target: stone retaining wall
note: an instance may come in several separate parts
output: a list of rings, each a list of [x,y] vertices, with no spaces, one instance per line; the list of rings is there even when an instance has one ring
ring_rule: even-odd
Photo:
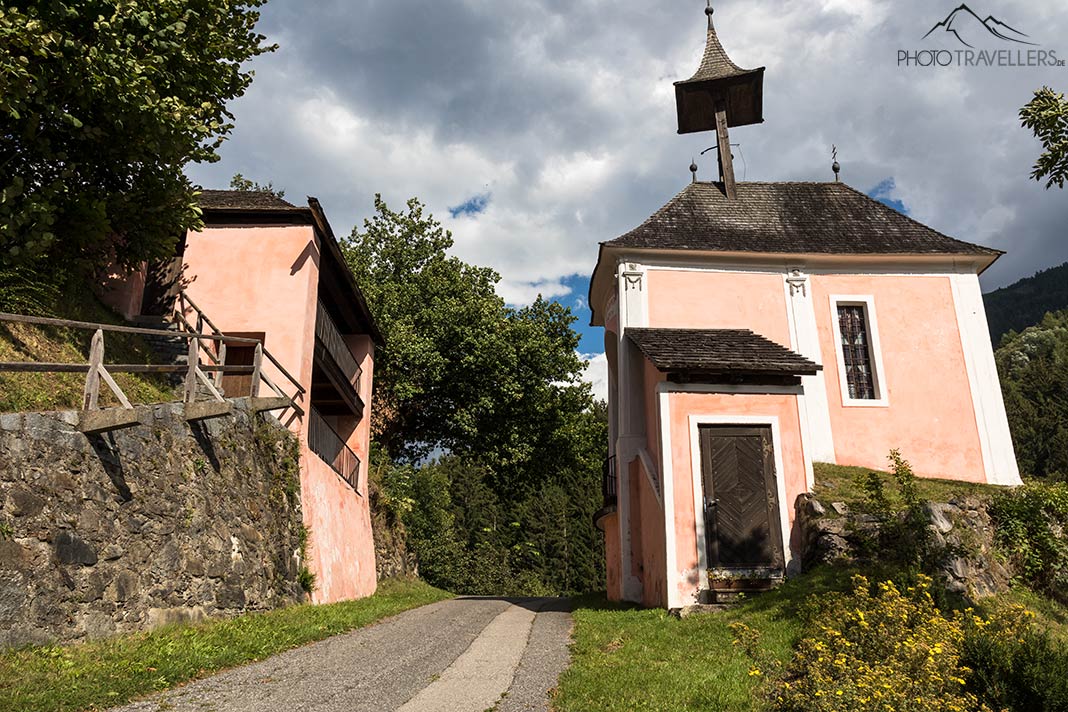
[[[273,608],[304,599],[297,581],[302,535],[296,444],[291,433],[271,418],[249,413],[246,400],[237,399],[233,415],[193,423],[185,422],[181,403],[138,408],[141,425],[107,434],[87,436],[76,430],[76,412],[7,414],[0,416],[0,646],[101,637],[171,623]]]
[[[948,591],[977,599],[1007,590],[1011,576],[994,551],[994,528],[985,501],[976,497],[959,497],[944,503],[927,503],[924,510],[930,541],[929,567],[935,570]],[[795,503],[803,569],[807,570],[822,563],[862,559],[866,543],[877,539],[880,531],[880,521],[872,515],[852,512],[842,503],[823,504],[810,494],[801,494]]]

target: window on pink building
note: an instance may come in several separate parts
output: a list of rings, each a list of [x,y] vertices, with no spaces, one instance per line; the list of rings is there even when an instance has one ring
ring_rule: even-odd
[[[861,304],[838,304],[839,328],[844,369],[850,398],[860,400],[877,400],[872,358],[871,337],[868,325],[865,307]]]

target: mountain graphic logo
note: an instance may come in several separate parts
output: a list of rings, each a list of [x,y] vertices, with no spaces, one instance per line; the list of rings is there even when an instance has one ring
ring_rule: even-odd
[[[956,8],[943,20],[934,25],[923,38],[925,39],[940,29],[952,35],[962,44],[972,49],[974,45],[967,40],[974,42],[979,38],[990,35],[1007,42],[1037,46],[1037,43],[1031,42],[1028,35],[1012,27],[991,15],[983,19],[964,3]]]

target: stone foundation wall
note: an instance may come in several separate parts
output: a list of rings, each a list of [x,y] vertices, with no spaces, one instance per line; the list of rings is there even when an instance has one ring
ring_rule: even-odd
[[[944,503],[927,503],[924,510],[930,539],[930,568],[934,569],[948,591],[966,596],[974,600],[1008,590],[1011,575],[994,551],[994,528],[985,501],[976,497],[960,497]],[[795,503],[803,569],[807,570],[819,564],[837,561],[851,561],[863,558],[867,543],[877,539],[880,531],[880,521],[872,515],[852,512],[842,503],[822,503],[810,494],[801,494]]]
[[[181,403],[139,408],[140,426],[88,437],[75,429],[76,413],[0,415],[0,646],[102,637],[177,622],[269,609],[304,599],[297,581],[302,537],[296,440],[272,418],[249,413],[246,400],[235,400],[235,414],[194,423],[185,422]]]

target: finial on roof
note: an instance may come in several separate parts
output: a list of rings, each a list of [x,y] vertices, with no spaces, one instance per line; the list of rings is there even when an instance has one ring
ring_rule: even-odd
[[[832,166],[832,170],[835,176],[835,182],[839,182],[839,175],[841,167],[837,159],[837,147],[834,145],[832,145],[832,157],[833,161]]]
[[[697,177],[698,167],[694,160],[695,159],[691,159],[691,163],[689,169],[692,174],[692,182],[697,183]]]
[[[707,0],[708,5],[705,10],[705,13],[708,19],[708,23],[710,31],[712,28],[712,17],[714,13],[714,10],[711,5],[711,0]]]

